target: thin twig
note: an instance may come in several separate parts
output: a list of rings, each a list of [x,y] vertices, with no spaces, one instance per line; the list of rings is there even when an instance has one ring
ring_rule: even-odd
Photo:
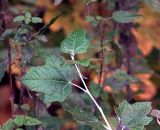
[[[79,68],[78,67],[76,63],[75,65],[76,69],[83,84],[86,90],[85,89],[86,92],[90,97],[98,109],[102,116],[106,124],[105,128],[108,130],[112,130],[112,129],[107,119],[106,118],[104,113],[102,109],[96,101],[90,92],[84,80]],[[75,58],[74,60],[74,54],[71,54],[71,58],[74,62]]]

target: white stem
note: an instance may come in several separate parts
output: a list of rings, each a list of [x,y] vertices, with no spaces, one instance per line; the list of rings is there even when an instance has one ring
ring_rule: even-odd
[[[102,109],[96,101],[90,92],[85,82],[84,81],[84,80],[79,68],[78,67],[76,63],[75,65],[76,69],[84,86],[86,90],[85,89],[86,92],[90,97],[98,109],[102,116],[106,124],[107,129],[106,127],[107,130],[112,130],[112,129],[109,123],[106,118],[104,113]],[[74,54],[71,54],[71,58],[74,62],[75,58],[74,60]]]
[[[70,82],[70,84],[80,89],[86,93],[87,93],[87,91],[81,87],[75,84]]]

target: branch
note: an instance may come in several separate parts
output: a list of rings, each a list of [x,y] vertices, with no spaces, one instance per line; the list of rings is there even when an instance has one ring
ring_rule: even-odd
[[[83,84],[85,88],[86,93],[88,94],[98,109],[102,116],[106,124],[106,126],[103,126],[108,130],[112,130],[112,129],[109,123],[106,118],[104,113],[102,109],[96,101],[90,92],[85,82],[84,81],[84,80],[79,68],[78,67],[76,63],[75,65],[76,69]],[[75,58],[74,60],[74,54],[71,54],[71,58],[74,62]]]

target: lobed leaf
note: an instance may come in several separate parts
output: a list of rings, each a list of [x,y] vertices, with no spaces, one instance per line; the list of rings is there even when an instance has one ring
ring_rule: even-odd
[[[81,29],[80,29],[78,30],[77,30],[69,34],[67,38],[61,43],[61,48],[62,52],[69,54],[72,53],[76,54],[79,53],[85,53],[87,50],[89,46],[89,42],[86,38],[85,36],[85,32]]]
[[[131,130],[143,130],[145,125],[148,125],[152,120],[152,118],[151,117],[147,117],[147,116],[151,110],[152,106],[151,108],[151,103],[149,102],[139,102],[132,105],[130,105],[125,99],[120,105],[119,103],[119,107],[116,109],[116,113],[119,119],[119,122],[122,128],[126,129],[129,128]]]
[[[49,102],[58,101],[63,102],[68,96],[71,92],[71,84],[70,84],[75,77],[76,77],[74,69],[71,65],[66,63],[65,59],[61,57],[53,55],[54,56],[51,56],[47,57],[46,62],[47,63],[43,66],[36,67],[32,67],[28,73],[23,77],[23,82],[27,87],[33,91],[38,92],[42,94],[42,98],[45,102]]]

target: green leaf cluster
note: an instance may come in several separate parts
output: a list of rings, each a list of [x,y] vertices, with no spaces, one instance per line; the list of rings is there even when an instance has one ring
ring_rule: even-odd
[[[23,22],[23,20],[26,24],[33,23],[42,23],[42,19],[38,17],[32,17],[31,13],[27,11],[24,15],[22,15],[18,16],[13,19],[14,22]]]

